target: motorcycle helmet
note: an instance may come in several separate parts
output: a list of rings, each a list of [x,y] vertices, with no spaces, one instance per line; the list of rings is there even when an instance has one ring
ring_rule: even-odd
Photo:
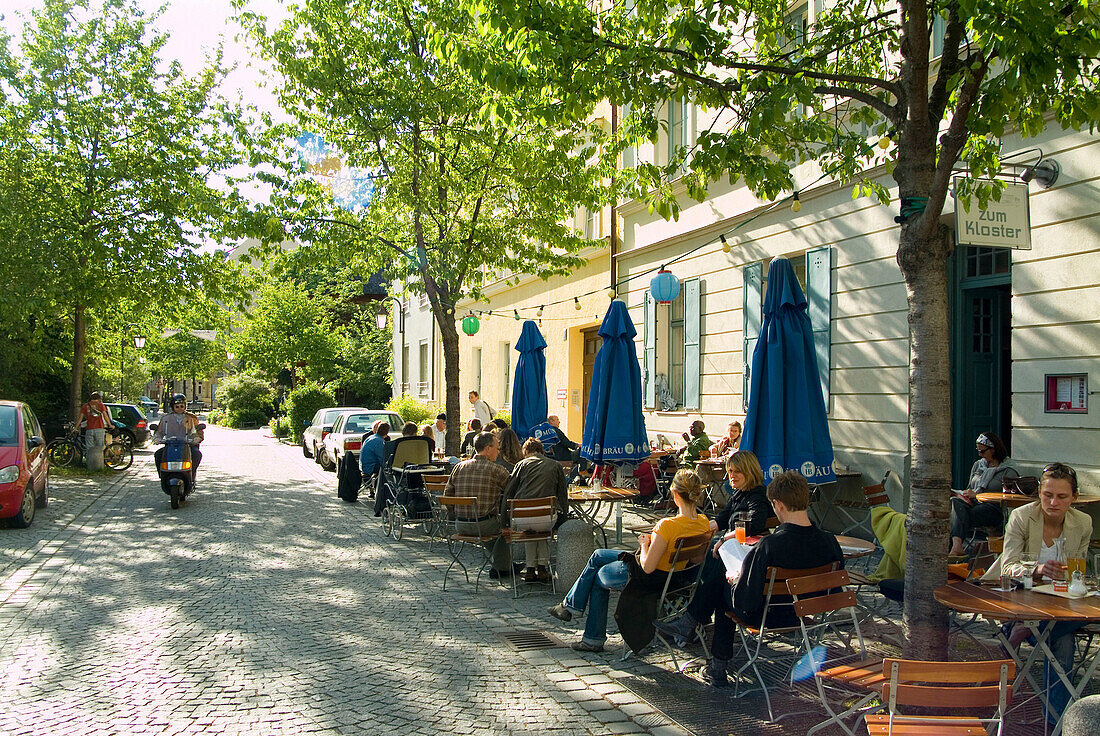
[[[175,406],[177,403],[186,406],[186,398],[182,393],[172,394],[171,398],[170,405]]]

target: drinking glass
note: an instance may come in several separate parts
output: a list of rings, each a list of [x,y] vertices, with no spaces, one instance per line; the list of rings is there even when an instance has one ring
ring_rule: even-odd
[[[735,539],[740,543],[744,544],[747,537],[747,531],[745,519],[738,519],[735,523]]]
[[[1025,555],[1021,557],[1020,564],[1031,571],[1023,576],[1023,582],[1025,589],[1031,589],[1033,585],[1034,570],[1037,564],[1037,559],[1033,556]]]

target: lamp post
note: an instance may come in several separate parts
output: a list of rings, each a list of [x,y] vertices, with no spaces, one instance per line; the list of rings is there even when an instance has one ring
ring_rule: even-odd
[[[124,402],[124,395],[125,349],[128,337],[121,338],[120,363],[120,382],[119,399],[120,403]],[[140,334],[132,338],[135,349],[142,349],[146,341],[146,337]]]
[[[380,301],[384,303],[386,301],[393,301],[396,306],[398,316],[398,320],[396,324],[401,334],[401,348],[400,357],[403,375],[407,369],[405,362],[405,333],[404,306],[401,300],[393,296],[385,296]],[[376,328],[385,330],[387,318],[386,312],[383,310],[376,315]],[[405,389],[404,381],[401,381],[401,392],[404,393]],[[395,374],[394,378],[396,383],[398,377],[395,369]],[[395,367],[398,353],[395,350]]]

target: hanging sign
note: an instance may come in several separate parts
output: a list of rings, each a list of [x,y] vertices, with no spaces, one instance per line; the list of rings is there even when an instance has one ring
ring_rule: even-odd
[[[956,240],[959,245],[992,247],[1031,250],[1031,241],[1028,185],[1011,183],[1006,185],[999,201],[990,200],[984,209],[980,208],[976,196],[970,199],[969,212],[965,209],[957,194],[959,187],[956,177],[955,194],[955,218]]]

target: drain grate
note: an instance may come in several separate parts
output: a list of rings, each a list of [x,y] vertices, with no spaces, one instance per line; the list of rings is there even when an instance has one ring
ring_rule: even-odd
[[[540,631],[528,630],[506,632],[501,638],[516,651],[529,651],[556,648],[563,646],[561,642],[555,638]]]

